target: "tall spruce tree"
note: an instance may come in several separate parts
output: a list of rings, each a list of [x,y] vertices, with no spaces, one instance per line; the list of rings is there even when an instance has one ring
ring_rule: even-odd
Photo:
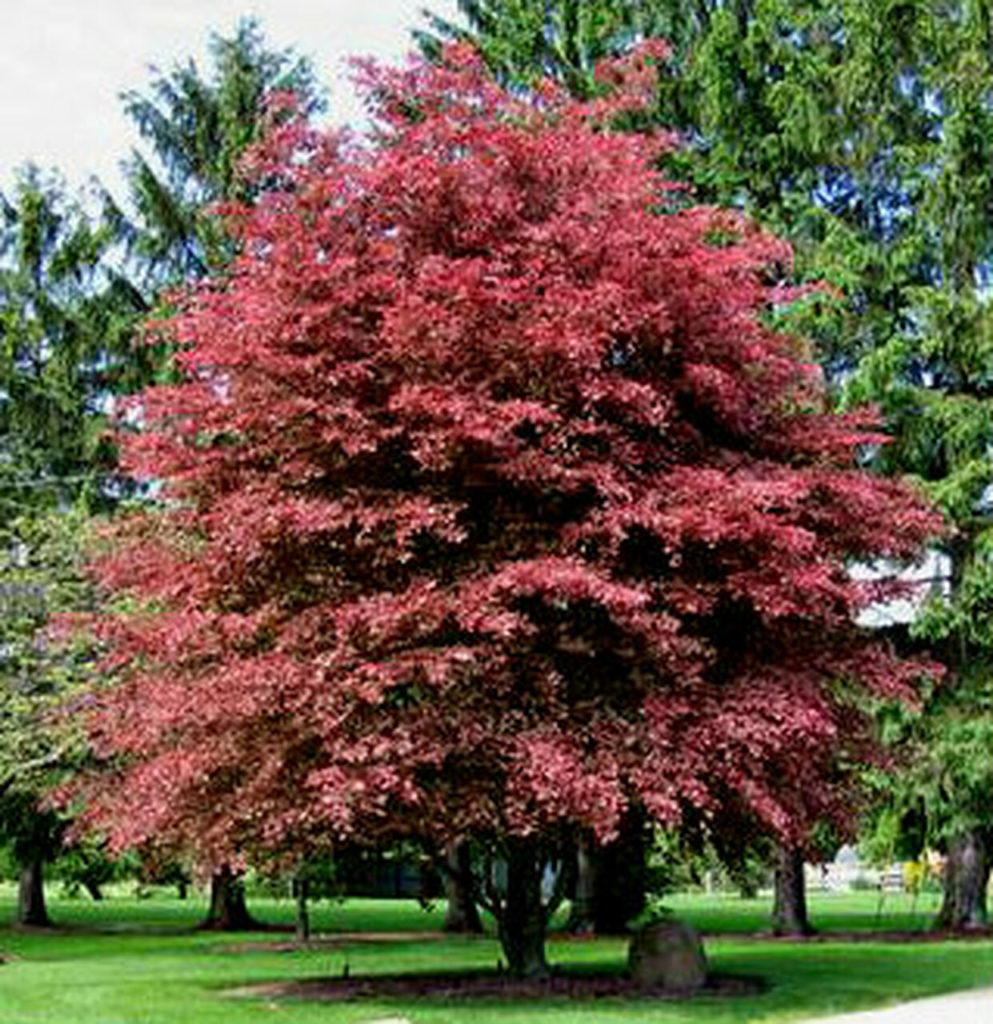
[[[940,8],[920,4],[915,13],[916,73],[931,122],[930,131],[918,141],[919,183],[914,228],[926,243],[926,280],[911,292],[907,327],[865,357],[849,389],[853,397],[879,400],[894,425],[895,443],[882,455],[889,468],[916,474],[953,525],[944,550],[951,566],[945,590],[914,625],[914,632],[937,646],[950,671],[949,683],[935,693],[923,717],[910,732],[915,745],[912,790],[902,795],[917,802],[925,824],[924,837],[946,851],[945,899],[937,921],[943,927],[968,930],[988,923],[985,894],[993,852],[993,813],[989,812],[993,783],[993,638],[990,613],[993,608],[993,310],[989,301],[993,278],[993,38],[989,5],[970,0]]]
[[[135,309],[131,289],[105,263],[114,233],[88,216],[58,177],[28,166],[19,171],[9,192],[0,196],[0,813],[2,840],[10,844],[22,872],[17,921],[37,925],[48,923],[41,877],[43,863],[54,851],[60,825],[53,814],[37,810],[38,796],[57,769],[63,769],[79,750],[68,730],[52,716],[56,707],[87,680],[86,649],[71,645],[55,650],[44,640],[43,629],[53,611],[82,610],[88,599],[81,572],[79,540],[87,513],[107,491],[113,471],[113,451],[102,434],[108,397],[130,375],[128,339]]]
[[[278,91],[293,91],[302,112],[310,114],[322,108],[323,102],[310,61],[290,51],[270,48],[257,21],[250,19],[239,22],[232,35],[213,34],[209,41],[209,66],[202,70],[191,57],[165,71],[154,68],[148,89],[127,91],[121,97],[125,111],[138,130],[147,148],[135,147],[124,165],[129,194],[127,207],[117,208],[118,224],[144,291],[154,297],[164,287],[197,278],[225,264],[233,254],[231,238],[208,212],[215,202],[249,199],[251,188],[240,174],[239,163],[247,148],[260,139],[269,96]]]

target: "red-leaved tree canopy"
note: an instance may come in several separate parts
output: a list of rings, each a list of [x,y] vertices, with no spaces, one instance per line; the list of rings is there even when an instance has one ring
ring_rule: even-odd
[[[103,623],[114,679],[92,720],[94,745],[106,768],[85,784],[92,820],[122,846],[157,840],[187,843],[218,863],[251,851],[298,855],[331,840],[427,836],[439,842],[465,836],[499,844],[510,867],[502,934],[513,971],[533,974],[544,965],[535,901],[542,842],[580,827],[608,839],[631,805],[662,822],[716,821],[728,811],[759,821],[789,840],[829,808],[838,749],[864,735],[850,693],[905,694],[919,666],[903,663],[854,623],[870,594],[845,571],[851,560],[910,559],[937,524],[908,489],[857,469],[859,446],[878,440],[860,422],[827,413],[822,378],[797,340],[771,331],[762,318],[784,301],[789,249],[734,213],[696,206],[652,167],[672,138],[610,130],[611,119],[638,102],[653,80],[651,50],[613,68],[613,96],[582,106],[551,88],[522,98],[502,91],[472,54],[454,49],[443,66],[363,71],[379,126],[369,145],[283,123],[254,162],[268,189],[253,207],[226,211],[243,251],[228,272],[202,284],[164,328],[179,347],[180,382],[142,395],[143,428],[126,444],[133,471],[168,482],[162,503],[126,522],[97,570],[105,586],[134,598]]]

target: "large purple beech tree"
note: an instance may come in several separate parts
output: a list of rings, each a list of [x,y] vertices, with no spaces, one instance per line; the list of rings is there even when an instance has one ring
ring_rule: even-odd
[[[282,187],[227,213],[243,252],[227,272],[201,284],[162,330],[179,346],[180,383],[142,394],[144,428],[126,444],[133,471],[167,480],[167,501],[124,522],[96,569],[103,584],[133,598],[101,625],[116,683],[102,694],[90,726],[103,769],[81,783],[92,821],[118,844],[191,842],[207,863],[265,854],[292,859],[340,840],[426,837],[441,845],[467,836],[498,851],[507,864],[506,884],[486,891],[513,974],[545,972],[542,864],[582,829],[608,840],[631,807],[669,825],[752,819],[799,843],[810,822],[836,810],[842,751],[856,757],[868,738],[855,692],[906,697],[924,666],[904,662],[854,624],[856,611],[887,588],[854,583],[845,568],[851,559],[912,559],[938,523],[913,492],[857,468],[859,446],[880,441],[870,421],[827,414],[821,379],[799,340],[772,332],[762,315],[790,297],[779,284],[789,249],[730,212],[694,206],[652,167],[673,138],[611,131],[611,122],[652,94],[656,46],[606,70],[615,88],[609,97],[578,104],[550,85],[536,96],[508,95],[468,51],[452,49],[443,65],[362,72],[378,121],[370,145],[284,123],[255,155],[256,171]]]

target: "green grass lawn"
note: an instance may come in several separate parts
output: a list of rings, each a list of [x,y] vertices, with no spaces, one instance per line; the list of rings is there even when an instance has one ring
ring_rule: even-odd
[[[0,952],[11,958],[0,967],[0,1024],[246,1024],[265,1021],[332,1024],[363,1024],[378,1018],[404,1016],[418,1024],[554,1024],[572,1022],[627,1022],[631,1024],[737,1024],[793,1020],[993,983],[993,942],[894,944],[870,941],[795,943],[756,940],[749,934],[766,927],[768,902],[724,897],[673,897],[674,908],[711,935],[706,950],[714,971],[762,977],[770,987],[762,995],[671,1003],[639,999],[474,1001],[386,1000],[333,1003],[282,1002],[225,995],[227,989],[268,982],[342,974],[346,964],[351,975],[468,969],[494,966],[500,953],[494,939],[436,938],[422,934],[440,926],[441,908],[425,912],[414,902],[351,900],[344,904],[315,904],[314,930],[387,933],[311,949],[283,951],[252,945],[285,938],[272,933],[225,936],[192,931],[204,909],[201,901],[180,902],[161,894],[143,901],[119,894],[104,902],[52,899],[51,912],[62,929],[54,934],[22,933],[0,928]],[[921,926],[923,908],[900,896],[888,896],[879,915],[875,894],[812,897],[812,918],[819,927],[866,930]],[[626,951],[620,939],[572,940],[555,938],[548,943],[551,961],[581,969],[621,969]],[[288,901],[256,900],[250,906],[261,920],[289,924],[293,911]],[[9,889],[0,890],[0,916],[9,921],[14,898]]]
[[[905,893],[881,893],[874,891],[836,893],[812,892],[807,895],[810,920],[819,931],[927,931],[941,903],[940,892],[923,893],[916,897]],[[674,894],[666,900],[678,916],[688,919],[702,932],[709,934],[736,934],[769,930],[770,924],[770,897],[748,900],[733,894],[707,894]]]

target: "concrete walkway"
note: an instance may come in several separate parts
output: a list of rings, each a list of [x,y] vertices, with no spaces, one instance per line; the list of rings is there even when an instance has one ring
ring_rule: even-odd
[[[950,995],[917,1000],[880,1010],[873,1010],[808,1021],[803,1024],[993,1024],[993,988],[982,988],[958,992]]]

